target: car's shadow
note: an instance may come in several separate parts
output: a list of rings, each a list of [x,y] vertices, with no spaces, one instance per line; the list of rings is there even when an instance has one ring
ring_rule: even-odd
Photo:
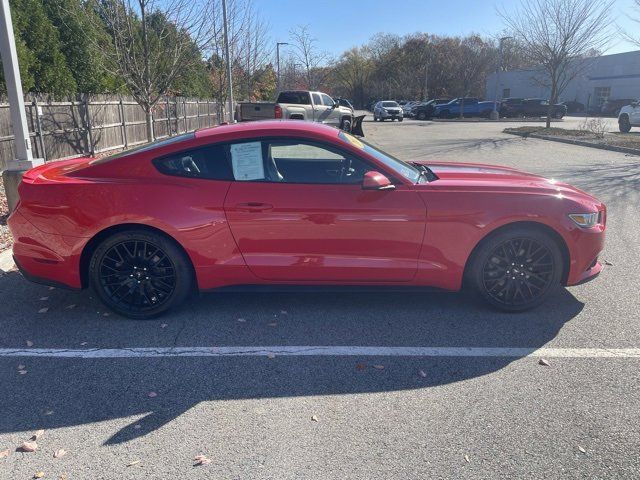
[[[343,346],[522,347],[536,349],[551,341],[562,327],[580,312],[584,305],[563,289],[538,310],[516,315],[499,313],[478,305],[465,295],[421,292],[331,293],[226,293],[208,294],[194,299],[182,309],[157,320],[143,322],[103,315],[102,307],[86,293],[65,292],[27,283],[16,273],[0,276],[0,303],[4,306],[0,324],[0,348],[25,348],[25,341],[33,342],[32,348],[106,348],[196,346]],[[510,364],[515,358],[304,356],[234,356],[230,357],[165,357],[80,359],[66,358],[0,357],[0,382],[3,386],[0,402],[0,433],[73,426],[127,418],[128,425],[114,432],[107,443],[121,443],[158,429],[201,402],[209,402],[214,413],[219,401],[276,397],[355,394],[428,388],[491,374]],[[45,313],[37,313],[44,304],[50,307]],[[18,365],[28,373],[19,374]]]

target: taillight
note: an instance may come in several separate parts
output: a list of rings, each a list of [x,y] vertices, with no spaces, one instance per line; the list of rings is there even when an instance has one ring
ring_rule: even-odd
[[[282,109],[280,105],[276,104],[274,108],[274,118],[282,118]]]

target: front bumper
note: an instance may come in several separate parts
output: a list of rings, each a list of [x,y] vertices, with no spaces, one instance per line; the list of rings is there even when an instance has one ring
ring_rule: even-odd
[[[395,119],[399,118],[403,118],[403,114],[401,113],[394,113],[382,111],[379,115],[380,118],[385,118],[383,119],[391,118],[395,118]]]
[[[574,228],[570,233],[568,241],[570,260],[569,270],[566,281],[566,286],[572,286],[582,284],[594,278],[601,272],[603,267],[598,258],[604,247],[605,239],[605,226],[597,226],[589,229]]]

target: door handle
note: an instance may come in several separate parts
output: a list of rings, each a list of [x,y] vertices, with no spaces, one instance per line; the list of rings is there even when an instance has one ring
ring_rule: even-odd
[[[246,203],[241,203],[236,205],[236,208],[241,211],[258,212],[265,211],[273,209],[273,205],[267,203],[257,202],[248,202]]]

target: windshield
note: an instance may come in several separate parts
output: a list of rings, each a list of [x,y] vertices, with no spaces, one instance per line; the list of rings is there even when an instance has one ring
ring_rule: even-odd
[[[339,134],[339,138],[348,143],[359,148],[363,151],[374,157],[388,167],[403,177],[409,180],[413,183],[418,183],[421,176],[421,170],[412,165],[394,157],[387,153],[380,150],[361,139],[358,139],[345,132],[341,131]],[[388,103],[392,102],[384,102]]]
[[[396,107],[400,106],[394,101],[386,101],[382,102],[382,107]]]

